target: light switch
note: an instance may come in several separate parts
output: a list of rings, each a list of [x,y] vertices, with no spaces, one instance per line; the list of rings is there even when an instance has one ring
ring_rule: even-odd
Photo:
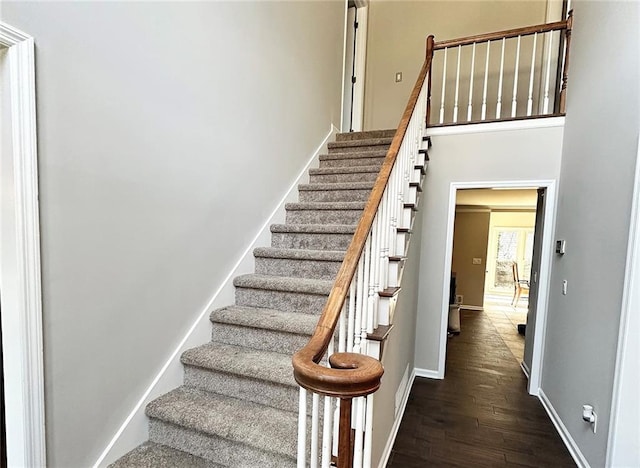
[[[481,265],[482,263],[482,258],[473,258],[472,260],[472,264],[475,265]]]
[[[562,283],[562,293],[563,295],[567,295],[567,280],[563,280]]]
[[[397,83],[402,81],[402,72],[397,72],[395,75],[395,82]]]

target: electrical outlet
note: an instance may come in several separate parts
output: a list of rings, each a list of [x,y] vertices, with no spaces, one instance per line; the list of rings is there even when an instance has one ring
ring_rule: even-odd
[[[473,258],[472,260],[472,264],[475,265],[481,265],[482,263],[482,258]]]

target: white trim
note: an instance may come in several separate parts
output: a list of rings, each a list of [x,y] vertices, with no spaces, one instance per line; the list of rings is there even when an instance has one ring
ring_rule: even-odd
[[[381,468],[385,468],[391,453],[400,425],[402,421],[408,400],[416,375],[417,375],[415,368],[409,378],[406,387],[399,409],[400,409],[397,413],[388,439],[383,450],[378,467]]]
[[[355,70],[356,82],[354,86],[353,97],[353,106],[352,127],[354,131],[362,131],[364,119],[364,90],[366,66],[366,60],[368,21],[368,6],[357,7],[357,14],[358,29],[356,34],[355,63]]]
[[[216,308],[228,305],[234,294],[233,278],[240,274],[253,272],[254,260],[252,253],[257,246],[270,244],[270,225],[284,221],[284,205],[297,199],[297,185],[304,182],[310,166],[317,162],[320,154],[326,151],[328,141],[334,137],[339,130],[332,124],[330,130],[322,142],[315,150],[286,192],[228,274],[166,361],[96,461],[92,467],[106,466],[144,441],[147,436],[147,419],[144,413],[146,404],[170,389],[177,387],[182,384],[182,366],[179,358],[185,350],[203,343],[200,336],[210,336],[211,328],[209,317],[210,312]]]
[[[523,360],[521,361],[520,362],[520,366],[527,379],[531,378],[530,377],[530,372],[528,367],[525,361]]]
[[[15,239],[2,239],[0,246],[14,252],[16,256],[7,262],[3,255],[3,270],[7,275],[7,281],[1,284],[3,306],[2,317],[6,414],[7,460],[9,466],[23,466],[38,467],[46,465],[43,350],[39,211],[38,198],[37,149],[35,86],[34,42],[32,37],[0,21],[0,45],[7,48],[7,60],[9,68],[9,89],[11,104],[12,147],[13,170],[10,175],[3,174],[3,194],[8,193],[0,202],[2,210],[2,222],[5,226],[14,227]]]
[[[415,368],[414,372],[416,377],[420,377],[432,379],[441,379],[445,376],[443,375],[441,376],[439,372],[436,370],[427,369],[421,368]]]
[[[638,381],[638,335],[640,331],[640,320],[637,313],[640,308],[640,136],[638,142],[638,155],[636,162],[634,189],[630,219],[630,225],[620,321],[610,423],[608,438],[606,463],[606,467],[623,466],[637,466],[640,461],[640,433],[637,423],[637,417],[640,407],[637,396],[640,392],[640,385]]]
[[[345,97],[345,92],[347,84],[345,79],[344,79],[346,71],[347,61],[347,53],[348,29],[348,0],[344,0],[344,10],[343,49],[343,62],[341,78],[342,77],[341,101],[340,126],[340,131],[343,131],[345,122],[344,121]]]
[[[555,117],[532,119],[507,121],[499,122],[492,122],[464,125],[455,125],[444,127],[429,127],[427,132],[429,136],[435,136],[465,134],[504,131],[508,131],[539,128],[562,127],[565,123],[565,116],[560,117]]]
[[[484,308],[481,306],[477,306],[460,304],[460,309],[470,310],[475,311],[484,311]]]
[[[532,355],[532,360],[528,390],[530,394],[537,395],[541,380],[544,344],[548,303],[548,293],[550,286],[552,248],[556,209],[556,180],[512,180],[504,181],[452,182],[450,187],[446,241],[444,263],[444,269],[442,295],[442,309],[437,378],[444,378],[446,355],[447,329],[449,306],[449,276],[451,269],[453,245],[453,234],[455,217],[456,191],[461,189],[544,187],[547,194],[544,223],[540,272],[540,277],[545,279],[539,283],[538,299]]]
[[[538,397],[564,443],[576,464],[580,468],[589,468],[590,466],[566,427],[548,398],[542,389],[540,389]]]

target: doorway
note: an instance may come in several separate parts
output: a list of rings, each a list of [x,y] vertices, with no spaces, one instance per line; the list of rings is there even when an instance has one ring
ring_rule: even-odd
[[[363,131],[364,99],[364,82],[366,59],[368,13],[368,6],[369,0],[349,0],[346,18],[343,90],[342,121],[341,132]]]
[[[549,286],[553,215],[555,199],[555,181],[514,181],[504,182],[451,183],[447,245],[447,258],[443,291],[443,326],[440,345],[440,368],[444,374],[451,302],[468,311],[477,311],[491,317],[496,323],[496,328],[509,332],[509,337],[504,339],[529,379],[528,392],[537,396],[539,390],[547,298]],[[518,325],[524,330],[525,336],[518,336]]]

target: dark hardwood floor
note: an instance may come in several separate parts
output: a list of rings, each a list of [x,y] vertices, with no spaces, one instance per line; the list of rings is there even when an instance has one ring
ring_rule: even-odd
[[[519,364],[485,313],[474,311],[462,311],[461,321],[462,333],[448,340],[445,380],[416,378],[396,440],[387,466],[391,468],[432,467],[479,467],[514,466],[539,467],[574,467],[576,466],[538,399],[526,392],[526,381]]]

